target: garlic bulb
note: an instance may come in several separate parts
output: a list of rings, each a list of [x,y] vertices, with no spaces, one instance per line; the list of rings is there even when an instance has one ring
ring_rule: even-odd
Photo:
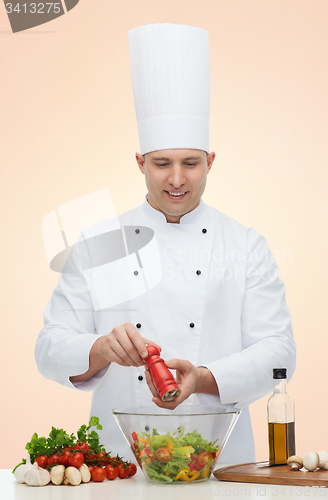
[[[42,486],[47,485],[50,481],[50,474],[47,470],[40,467],[39,466],[35,461],[31,469],[27,471],[24,478],[26,483],[31,486]]]
[[[29,454],[27,455],[26,464],[23,464],[18,467],[17,468],[14,473],[15,478],[18,483],[25,483],[25,476],[26,472],[32,468],[33,466],[30,461],[30,457]]]

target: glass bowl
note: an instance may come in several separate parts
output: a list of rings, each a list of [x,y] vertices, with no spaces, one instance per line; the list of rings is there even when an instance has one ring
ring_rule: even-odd
[[[166,410],[156,406],[146,407],[131,407],[123,409],[115,409],[111,411],[133,452],[139,465],[148,481],[167,483],[196,482],[208,480],[240,414],[240,410],[210,407],[180,405],[174,410]]]

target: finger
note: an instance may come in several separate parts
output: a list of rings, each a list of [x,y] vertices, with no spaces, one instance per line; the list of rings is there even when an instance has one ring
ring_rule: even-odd
[[[148,353],[146,347],[139,333],[135,327],[131,324],[128,323],[116,329],[116,338],[119,343],[126,354],[125,360],[130,361],[132,366],[142,366],[144,363],[144,361],[140,355],[142,352],[146,352],[148,356]]]
[[[114,362],[122,366],[131,366],[125,361],[112,349],[113,339],[109,336],[111,335],[106,335],[108,336],[104,337],[101,346],[101,354],[106,360],[110,362]]]
[[[109,350],[109,356],[112,354],[117,356],[125,362],[129,366],[133,366],[137,367],[143,365],[143,360],[139,357],[137,352],[135,348],[127,334],[124,327],[115,327],[112,331],[107,338],[107,346]]]
[[[165,365],[170,369],[172,369],[177,370],[183,372],[187,372],[191,370],[192,365],[189,361],[185,360],[177,359],[174,358],[174,359],[164,361]]]
[[[141,338],[144,340],[145,344],[149,345],[153,345],[156,346],[159,350],[160,351],[163,349],[155,342],[151,340],[147,339],[144,337]],[[148,356],[148,353],[147,354]]]
[[[111,345],[106,347],[104,353],[106,358],[110,360],[111,361],[123,366],[139,366],[134,363],[134,362],[127,354],[125,351],[119,343],[120,342],[114,342],[116,343],[111,343]]]
[[[139,366],[144,364],[144,359],[148,357],[148,352],[146,346],[146,341],[139,333],[135,326],[129,323],[123,326],[127,327],[126,328],[126,332],[129,339],[133,346],[133,350],[129,351],[129,353],[138,364]]]

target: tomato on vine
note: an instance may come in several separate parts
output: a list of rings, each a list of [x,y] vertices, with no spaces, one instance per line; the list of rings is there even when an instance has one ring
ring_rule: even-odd
[[[118,466],[117,469],[118,473],[118,477],[121,479],[123,479],[127,477],[128,477],[128,469],[123,467],[124,466]]]
[[[96,482],[101,482],[105,480],[106,478],[106,470],[101,467],[95,467],[91,473],[92,480]]]
[[[79,451],[80,452],[84,455],[86,455],[88,452],[89,448],[88,444],[84,441],[79,441],[74,445],[74,449]]]
[[[66,468],[69,464],[69,458],[72,456],[70,451],[69,450],[65,450],[62,455],[59,455],[59,464],[64,465]]]
[[[112,466],[110,465],[106,465],[105,469],[107,478],[109,480],[113,480],[117,478],[118,476],[118,470]]]
[[[78,468],[82,465],[84,461],[84,457],[82,453],[80,452],[76,452],[75,455],[70,456],[68,460],[69,465]]]
[[[47,457],[44,455],[37,457],[35,460],[39,466],[40,467],[44,467],[48,465],[48,457]]]
[[[94,460],[95,458],[95,452],[94,454],[93,450],[89,449],[87,456],[87,460]]]
[[[92,473],[92,472],[95,468],[96,467],[92,465],[88,465],[88,468],[90,472],[91,475]]]
[[[48,457],[48,465],[59,464],[59,460],[60,456],[58,453],[53,454],[49,459]]]
[[[137,470],[137,468],[135,464],[131,462],[128,466],[128,473],[129,477],[130,477],[136,474]]]

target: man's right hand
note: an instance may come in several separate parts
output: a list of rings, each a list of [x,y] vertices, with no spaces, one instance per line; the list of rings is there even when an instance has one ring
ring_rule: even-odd
[[[146,348],[146,344],[151,345],[156,345],[161,350],[160,346],[154,342],[141,336],[136,327],[130,323],[126,323],[116,327],[107,335],[102,336],[97,339],[92,346],[89,356],[89,369],[83,374],[70,377],[70,381],[74,384],[84,382],[91,379],[97,373],[102,369],[106,367],[109,363],[114,362],[122,366],[141,366],[145,364],[145,360],[148,356],[148,352]]]
[[[95,343],[91,350],[90,355],[94,347],[103,358],[108,362],[114,362],[122,366],[141,366],[145,364],[145,360],[148,356],[148,352],[146,348],[146,344],[156,345],[161,351],[161,347],[152,341],[141,336],[136,327],[130,323],[126,323],[121,326],[115,327],[108,335],[100,337]],[[96,346],[97,342],[100,344]]]

